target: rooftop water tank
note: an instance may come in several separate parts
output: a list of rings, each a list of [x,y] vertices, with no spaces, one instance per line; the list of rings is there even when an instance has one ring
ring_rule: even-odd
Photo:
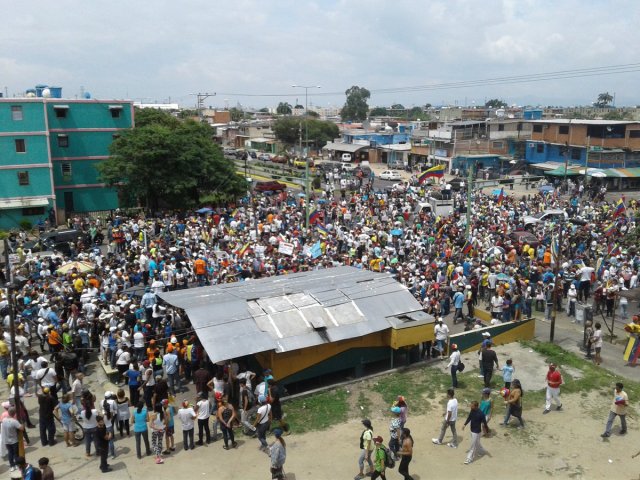
[[[40,84],[35,86],[35,92],[37,97],[41,97],[43,96],[42,94],[43,90],[47,88],[47,85],[44,84]]]
[[[49,86],[50,93],[50,97],[53,98],[62,98],[62,87],[57,87],[51,86],[50,88]]]

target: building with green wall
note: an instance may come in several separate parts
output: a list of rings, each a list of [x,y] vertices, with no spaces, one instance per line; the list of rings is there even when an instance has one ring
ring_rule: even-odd
[[[16,228],[24,219],[33,224],[55,216],[58,223],[63,223],[72,214],[114,209],[118,207],[118,192],[101,182],[96,165],[108,158],[110,144],[120,131],[133,127],[133,105],[131,101],[108,101],[88,99],[77,100],[37,97],[33,98],[0,98],[0,229]]]

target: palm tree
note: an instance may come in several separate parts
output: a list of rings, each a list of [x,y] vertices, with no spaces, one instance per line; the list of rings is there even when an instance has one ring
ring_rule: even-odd
[[[596,106],[602,107],[606,107],[610,105],[611,104],[613,100],[613,96],[608,93],[610,92],[605,92],[599,94],[597,99]]]

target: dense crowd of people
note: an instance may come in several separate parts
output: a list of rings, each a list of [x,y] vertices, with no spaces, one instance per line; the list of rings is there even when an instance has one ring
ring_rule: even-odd
[[[254,195],[230,206],[152,216],[117,212],[105,219],[71,218],[70,226],[89,233],[70,245],[70,255],[29,252],[19,238],[12,247],[19,259],[14,271],[27,278],[16,294],[16,348],[11,352],[7,294],[0,299],[4,341],[0,341],[0,368],[3,378],[12,378],[12,353],[18,358],[19,397],[38,395],[41,445],[55,445],[55,414],[59,414],[67,445],[73,445],[74,418],[79,416],[84,429],[88,457],[93,443],[101,458],[100,469],[108,472],[107,455],[115,456],[114,440],[134,431],[137,455],[141,457],[141,441],[159,464],[174,450],[174,418],[180,418],[185,450],[216,439],[220,428],[226,448],[235,448],[234,427],[238,424],[248,435],[257,435],[262,449],[268,451],[266,431],[276,424],[280,430],[271,467],[282,470],[286,430],[279,399],[282,390],[271,374],[241,360],[212,365],[183,311],[164,305],[156,295],[164,291],[243,281],[343,265],[389,273],[412,292],[426,311],[441,321],[452,315],[451,321],[475,326],[474,309],[478,304],[491,310],[492,323],[529,318],[535,308],[550,318],[553,308],[566,308],[568,315],[576,316],[576,303],[592,298],[596,309],[625,319],[629,313],[620,291],[636,288],[640,253],[623,242],[626,234],[636,231],[636,201],[611,203],[575,188],[560,197],[558,188],[518,196],[501,191],[488,194],[475,190],[470,205],[464,188],[452,194],[454,213],[440,216],[419,207],[431,196],[439,196],[442,184],[420,184],[416,178],[389,192],[374,191],[372,180],[361,177],[350,193],[331,184],[310,199],[294,192]],[[91,352],[98,352],[102,362],[115,372],[119,389],[98,400],[83,384]],[[526,218],[549,209],[563,209],[567,219],[528,224]],[[28,427],[32,425],[24,403],[6,406],[7,416]],[[12,430],[3,435],[12,469],[18,466]],[[180,399],[186,381],[195,383],[196,399]],[[436,355],[444,356],[446,334],[435,332]],[[103,232],[107,248],[89,242]],[[470,225],[466,225],[466,208],[471,208]],[[532,234],[524,237],[513,235],[526,229]],[[198,428],[198,441],[193,443],[195,424]],[[431,344],[422,354],[432,356]],[[146,432],[152,431],[152,449]],[[308,230],[305,209],[310,210]],[[472,433],[478,427],[472,418]]]

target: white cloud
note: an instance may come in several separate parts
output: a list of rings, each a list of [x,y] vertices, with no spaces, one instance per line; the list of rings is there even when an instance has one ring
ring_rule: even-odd
[[[484,97],[500,96],[515,104],[532,98],[542,103],[590,103],[600,90],[616,91],[619,102],[640,103],[637,73],[561,81],[389,94],[376,93],[378,89],[423,85],[637,62],[633,45],[640,44],[640,11],[635,0],[608,2],[604,0],[433,0],[426,2],[419,0],[332,0],[298,1],[293,0],[143,1],[113,0],[109,3],[63,0],[53,3],[23,0],[20,11],[7,11],[0,39],[4,49],[0,67],[10,92],[19,92],[40,82],[63,85],[65,92],[78,92],[80,84],[100,97],[174,99],[192,105],[191,93],[201,91],[221,92],[210,103],[223,105],[226,97],[230,104],[265,106],[304,95],[290,88],[291,83],[323,85],[319,92],[337,95],[313,97],[314,102],[342,104],[345,89],[355,84],[372,90],[372,103],[388,104],[395,102],[406,104],[483,101]],[[283,94],[282,98],[234,96],[238,93],[257,94]]]

